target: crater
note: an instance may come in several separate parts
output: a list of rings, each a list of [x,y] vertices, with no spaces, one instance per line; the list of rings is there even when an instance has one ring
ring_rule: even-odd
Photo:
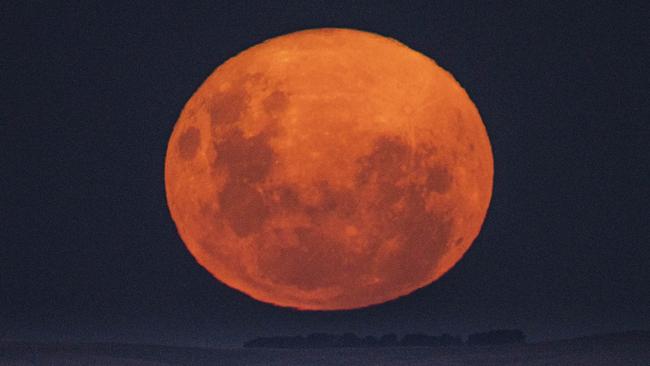
[[[177,144],[178,149],[180,157],[185,160],[190,160],[194,158],[197,152],[200,145],[200,130],[194,127],[190,127],[182,133],[179,138]]]

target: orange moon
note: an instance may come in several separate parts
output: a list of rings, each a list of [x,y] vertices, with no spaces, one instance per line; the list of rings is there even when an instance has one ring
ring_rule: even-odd
[[[306,310],[330,310],[351,309],[382,303],[410,293],[439,278],[459,261],[480,232],[492,194],[493,160],[489,139],[476,107],[454,77],[431,59],[395,40],[371,33],[347,29],[312,29],[276,37],[245,50],[218,67],[189,99],[182,111],[169,140],[165,164],[165,184],[169,209],[182,239],[195,259],[218,280],[263,302]]]

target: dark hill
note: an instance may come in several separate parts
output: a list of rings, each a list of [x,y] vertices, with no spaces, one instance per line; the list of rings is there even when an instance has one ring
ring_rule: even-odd
[[[383,364],[396,366],[425,365],[525,366],[530,365],[648,366],[650,359],[650,331],[636,331],[592,336],[541,343],[527,343],[481,346],[464,345],[451,347],[389,347],[294,349],[249,348],[217,349],[130,344],[47,344],[16,342],[0,342],[0,365],[91,365],[114,366],[118,365],[139,366],[184,365],[192,366],[215,365],[243,366],[280,365],[286,366],[299,365],[342,365]],[[396,337],[389,336],[380,338],[370,337],[359,338],[348,335],[350,342],[381,342],[382,338],[389,344],[395,344]],[[319,335],[311,337],[315,340],[328,341],[328,337]]]

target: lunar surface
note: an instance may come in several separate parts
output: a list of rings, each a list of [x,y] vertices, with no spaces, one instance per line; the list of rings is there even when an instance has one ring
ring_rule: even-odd
[[[490,143],[478,111],[456,79],[429,58],[392,39],[370,33],[344,29],[313,29],[277,37],[245,50],[217,68],[186,103],[169,141],[164,172],[168,205],[182,239],[196,260],[220,281],[259,300],[281,306],[313,310],[351,309],[381,303],[410,293],[439,278],[460,260],[480,231],[492,195],[493,163]]]

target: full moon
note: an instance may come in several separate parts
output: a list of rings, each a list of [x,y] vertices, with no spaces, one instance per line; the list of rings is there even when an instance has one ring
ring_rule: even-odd
[[[391,38],[351,29],[311,29],[276,37],[249,48],[223,63],[205,80],[184,107],[170,137],[165,160],[165,182],[168,205],[179,234],[193,257],[218,280],[263,302],[305,310],[331,310],[352,309],[382,303],[410,293],[438,279],[459,261],[477,236],[484,221],[492,193],[493,161],[489,139],[477,108],[453,76],[424,55]]]

